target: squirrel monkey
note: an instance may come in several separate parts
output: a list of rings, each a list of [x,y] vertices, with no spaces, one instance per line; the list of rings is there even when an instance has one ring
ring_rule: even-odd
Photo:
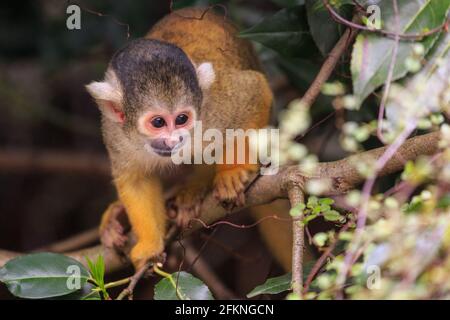
[[[265,76],[260,72],[258,60],[249,42],[236,37],[237,29],[224,18],[207,9],[192,8],[175,11],[164,18],[153,27],[145,38],[132,41],[113,56],[110,62],[103,81],[90,83],[87,88],[101,110],[103,138],[110,156],[114,181],[120,200],[124,205],[137,241],[129,256],[136,270],[163,252],[167,216],[161,178],[168,170],[175,167],[169,156],[186,142],[184,136],[175,134],[180,129],[192,131],[196,120],[202,121],[203,130],[214,128],[223,132],[227,129],[257,129],[267,125],[272,101],[272,94]],[[174,203],[178,213],[178,222],[182,223],[199,214],[199,204],[211,189],[219,201],[239,204],[242,200],[244,189],[251,173],[258,170],[258,164],[236,163],[204,165],[192,165],[192,175],[175,198]]]

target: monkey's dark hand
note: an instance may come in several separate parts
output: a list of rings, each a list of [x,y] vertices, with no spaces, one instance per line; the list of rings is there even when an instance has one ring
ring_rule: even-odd
[[[105,247],[112,248],[122,251],[126,244],[128,239],[126,233],[130,228],[129,223],[126,217],[126,213],[122,204],[118,201],[109,205],[109,206],[104,213],[102,219],[99,232],[101,241]]]
[[[181,189],[174,198],[169,201],[168,208],[167,212],[170,218],[175,220],[177,225],[182,228],[186,228],[191,220],[191,219],[200,217],[201,210],[201,206],[206,195],[210,187],[207,186],[201,183],[193,183]]]

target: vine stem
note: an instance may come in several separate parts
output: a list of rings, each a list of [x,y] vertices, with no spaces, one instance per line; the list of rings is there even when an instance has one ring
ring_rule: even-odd
[[[386,104],[388,100],[392,81],[394,74],[394,70],[396,65],[399,46],[400,36],[400,22],[398,5],[397,0],[392,0],[393,4],[394,11],[395,31],[394,45],[392,55],[386,80],[382,98],[379,109],[378,118],[377,135],[380,141],[386,144],[382,131],[383,127],[383,119],[384,117]]]
[[[116,281],[105,284],[105,289],[108,289],[127,284],[131,281],[132,277],[129,277]]]

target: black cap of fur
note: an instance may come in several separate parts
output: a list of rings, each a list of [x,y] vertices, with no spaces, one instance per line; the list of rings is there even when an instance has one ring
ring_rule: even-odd
[[[174,102],[182,96],[188,97],[188,103],[197,108],[200,106],[202,99],[202,92],[199,85],[195,68],[183,50],[176,46],[162,41],[151,39],[138,39],[130,42],[113,56],[110,65],[115,72],[122,86],[124,93],[124,110],[126,114],[135,114],[137,110],[143,107],[148,99],[150,94],[162,99],[167,103],[167,107],[171,108]]]

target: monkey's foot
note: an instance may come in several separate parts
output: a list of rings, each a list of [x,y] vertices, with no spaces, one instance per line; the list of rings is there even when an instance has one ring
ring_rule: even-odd
[[[213,194],[217,200],[221,202],[222,206],[230,210],[234,207],[239,206],[243,206],[245,203],[245,197],[244,193],[246,184],[249,180],[250,173],[254,171],[254,170],[243,167],[234,167],[234,168],[222,171],[217,172],[214,181],[214,189]]]
[[[164,244],[162,239],[155,240],[155,239],[146,240],[140,241],[135,245],[131,251],[130,256],[131,261],[136,269],[134,270],[139,270],[143,268],[147,263],[152,262],[156,263],[157,262],[164,262],[165,258],[164,249]]]
[[[159,263],[164,264],[166,259],[166,255],[167,254],[163,253],[157,257],[152,261],[145,262],[140,268],[135,269],[135,274],[131,278],[129,284],[119,295],[116,299],[119,300],[123,300],[127,296],[129,300],[133,300],[133,293],[135,288],[137,284],[140,279],[152,274],[153,269],[150,269],[151,265]]]
[[[127,221],[120,221],[126,219],[126,214],[122,205],[119,201],[117,201],[109,205],[103,215],[99,231],[101,243],[106,247],[110,248],[114,248],[120,251],[124,248],[126,244],[128,239],[126,235],[127,230],[129,227]]]
[[[194,218],[198,218],[200,215],[201,206],[206,195],[208,190],[207,186],[198,184],[200,185],[190,185],[180,190],[173,200],[169,202],[169,206],[168,213],[170,218],[175,219],[176,224],[181,227],[184,228],[188,226],[191,219]]]

